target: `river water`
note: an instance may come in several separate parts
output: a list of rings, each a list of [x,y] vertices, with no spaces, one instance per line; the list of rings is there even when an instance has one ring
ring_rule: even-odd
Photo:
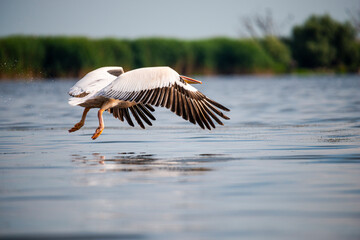
[[[195,86],[208,96],[230,108],[229,120],[210,132],[185,121],[166,109],[156,108],[154,125],[143,130],[138,127],[133,128],[115,119],[110,114],[104,113],[106,129],[95,142],[91,137],[97,126],[96,110],[90,110],[85,127],[71,135],[67,130],[80,120],[82,109],[67,104],[67,92],[76,80],[56,80],[21,82],[0,82],[0,238],[21,239],[324,239],[360,239],[360,76],[285,76],[267,77],[198,77],[204,84]]]

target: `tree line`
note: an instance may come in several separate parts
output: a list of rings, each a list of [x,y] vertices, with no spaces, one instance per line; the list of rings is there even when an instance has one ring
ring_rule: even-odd
[[[182,74],[192,75],[229,74],[276,73],[284,73],[300,71],[324,71],[347,72],[358,72],[360,64],[360,43],[356,38],[355,28],[347,22],[341,23],[334,20],[328,15],[322,16],[311,16],[303,25],[295,26],[290,37],[286,38],[280,38],[270,35],[259,38],[238,39],[222,37],[196,40],[185,40],[165,38],[119,39],[110,38],[98,39],[91,39],[83,37],[45,36],[12,36],[0,38],[0,78],[43,78],[80,77],[90,70],[103,66],[122,66],[125,71],[146,66],[170,66]]]

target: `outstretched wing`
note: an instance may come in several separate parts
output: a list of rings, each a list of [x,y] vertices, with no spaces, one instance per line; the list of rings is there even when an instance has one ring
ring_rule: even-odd
[[[149,105],[165,107],[169,109],[173,112],[187,120],[195,124],[197,123],[201,128],[215,128],[214,119],[218,124],[223,125],[218,116],[224,119],[230,119],[219,110],[230,111],[226,107],[212,100],[184,81],[182,77],[175,71],[168,67],[152,67],[133,70],[125,73],[121,75],[114,81],[96,94],[100,96]]]
[[[134,127],[135,126],[131,118],[131,113],[141,128],[145,129],[145,125],[143,124],[142,120],[146,122],[149,126],[153,126],[149,118],[152,120],[156,120],[154,116],[150,113],[156,110],[150,106],[151,105],[139,103],[135,105],[127,108],[113,108],[109,109],[109,112],[112,113],[115,118],[117,118],[122,121],[126,120],[130,126]]]

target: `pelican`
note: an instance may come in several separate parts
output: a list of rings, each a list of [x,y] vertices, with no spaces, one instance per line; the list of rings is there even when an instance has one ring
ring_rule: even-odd
[[[156,120],[151,112],[155,111],[153,107],[165,107],[184,119],[194,124],[198,124],[202,129],[206,128],[210,130],[215,127],[213,120],[222,126],[223,124],[217,116],[227,120],[230,119],[219,110],[230,111],[229,109],[205,96],[190,84],[201,84],[201,82],[192,78],[180,75],[170,67],[153,67],[141,68],[125,72],[122,67],[103,67],[88,73],[73,86],[69,91],[70,98],[68,103],[73,106],[80,106],[84,108],[81,120],[72,127],[68,132],[74,132],[80,129],[84,125],[86,116],[91,108],[99,108],[98,113],[98,117],[99,125],[92,137],[94,141],[104,130],[103,112],[107,111],[117,118],[122,121],[126,120],[130,126],[135,127],[131,117],[131,113],[141,128],[145,129],[143,121],[150,126],[152,125],[150,120]]]

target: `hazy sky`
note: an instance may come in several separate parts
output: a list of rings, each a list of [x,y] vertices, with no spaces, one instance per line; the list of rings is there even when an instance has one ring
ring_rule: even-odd
[[[347,10],[360,9],[360,0],[354,0],[249,0],[245,1],[241,0],[174,0],[101,0],[97,1],[91,0],[87,1],[83,0],[0,0],[0,36],[15,34],[48,35],[81,35],[91,37],[113,37],[132,38],[154,36],[161,36],[193,39],[216,36],[224,36],[235,37],[239,36],[242,28],[241,18],[258,14],[264,14],[266,9],[270,9],[275,20],[281,28],[280,32],[284,35],[290,34],[290,30],[293,25],[300,24],[311,14],[321,14],[328,13],[334,18],[341,21],[348,19]],[[292,20],[288,20],[291,15]]]

